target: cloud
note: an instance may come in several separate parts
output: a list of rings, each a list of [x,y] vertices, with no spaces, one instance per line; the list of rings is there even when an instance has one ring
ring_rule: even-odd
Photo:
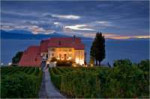
[[[40,34],[38,33],[42,34],[40,33],[45,34],[50,34],[56,31],[57,32],[59,32],[63,30],[63,27],[61,23],[59,22],[52,22],[40,20],[38,21],[24,21],[24,23],[21,23],[28,26],[30,28],[27,28],[35,34]]]
[[[26,16],[32,16],[34,14],[30,13],[26,13],[13,11],[3,11],[0,13],[5,14],[13,15]]]
[[[95,38],[96,34],[97,33],[84,33],[83,36],[86,37],[91,38]]]
[[[59,22],[54,22],[55,25],[61,25],[61,23]]]
[[[30,29],[28,30],[32,31],[32,33],[36,35],[37,34],[50,34],[55,32],[55,30],[48,29],[48,30],[45,29],[41,27],[37,26],[32,26],[28,28]]]
[[[44,34],[51,34],[55,32],[55,30],[45,30]]]
[[[53,14],[50,16],[62,19],[66,19],[75,20],[80,19],[82,17],[75,15],[61,15],[57,14]]]
[[[106,27],[110,26],[113,26],[111,22],[105,21],[97,21],[94,23],[96,23],[103,26],[108,26]]]
[[[0,29],[5,30],[10,30],[14,29],[14,27],[9,25],[1,25]]]
[[[91,28],[88,27],[90,26],[83,24],[76,24],[78,25],[66,26],[63,28],[74,30],[80,30],[93,31],[93,29]]]
[[[56,31],[49,28],[48,29],[44,27],[36,25],[30,24],[18,25],[10,24],[12,25],[8,24],[10,25],[4,24],[6,25],[2,25],[1,28],[1,29],[6,31],[13,30],[26,30],[32,32],[34,34],[50,34],[55,32]]]
[[[24,29],[32,31],[36,34],[41,33],[41,32],[47,34],[51,33],[55,31],[64,33],[65,32],[72,34],[85,35],[83,36],[90,37],[94,37],[96,32],[99,31],[107,33],[113,33],[106,36],[108,38],[121,38],[123,39],[132,37],[136,35],[138,36],[134,38],[147,38],[149,33],[149,7],[148,2],[138,2],[140,3],[134,2],[102,2],[96,1],[88,2],[78,2],[80,1],[74,2],[48,2],[43,2],[2,2],[2,8],[1,15],[2,27],[0,28],[9,29]]]
[[[63,24],[60,22],[53,22],[53,24],[57,27],[63,27]]]
[[[37,26],[33,26],[29,28],[32,32],[34,34],[38,34],[42,32],[44,32],[46,31],[42,28]]]

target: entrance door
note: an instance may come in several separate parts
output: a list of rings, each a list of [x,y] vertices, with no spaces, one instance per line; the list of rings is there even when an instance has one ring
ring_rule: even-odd
[[[68,59],[67,58],[66,54],[64,54],[64,60]]]

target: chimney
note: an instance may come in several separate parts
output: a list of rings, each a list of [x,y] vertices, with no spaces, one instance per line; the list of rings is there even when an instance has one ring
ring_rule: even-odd
[[[74,34],[73,37],[74,41],[76,37]]]
[[[59,45],[61,45],[61,41],[59,41]]]

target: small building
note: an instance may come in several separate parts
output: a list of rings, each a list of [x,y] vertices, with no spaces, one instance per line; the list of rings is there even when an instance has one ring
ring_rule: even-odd
[[[31,46],[25,50],[21,59],[19,63],[20,66],[40,66],[42,61],[44,60],[48,64],[52,63],[51,62],[51,60],[54,56],[57,60],[71,60],[77,64],[82,65],[84,65],[85,59],[85,52],[84,47],[85,47],[80,38],[78,38],[74,36],[75,37],[70,37],[56,38],[52,38],[44,40],[41,41],[40,46]]]

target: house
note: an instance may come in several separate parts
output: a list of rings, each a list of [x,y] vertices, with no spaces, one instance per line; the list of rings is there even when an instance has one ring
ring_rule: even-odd
[[[77,64],[83,65],[85,61],[85,52],[84,47],[85,47],[80,38],[78,38],[74,36],[75,37],[70,37],[56,38],[52,38],[44,40],[41,41],[40,46],[31,46],[26,49],[28,50],[25,50],[21,59],[19,63],[20,66],[40,66],[43,59],[45,59],[47,65],[51,63],[51,59],[54,57],[58,60],[71,60],[75,62]]]

